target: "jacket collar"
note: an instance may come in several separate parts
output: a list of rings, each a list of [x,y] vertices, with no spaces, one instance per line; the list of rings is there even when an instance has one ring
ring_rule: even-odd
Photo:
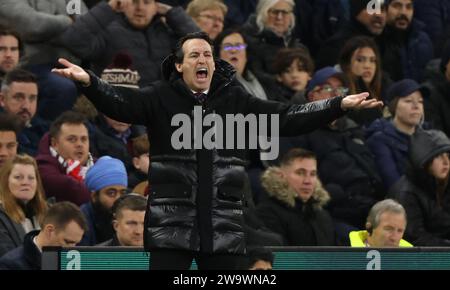
[[[24,246],[24,254],[25,258],[29,264],[30,266],[31,264],[32,269],[41,269],[41,261],[42,255],[40,251],[37,247],[33,240],[39,233],[39,231],[31,231],[25,236],[24,241],[23,248]]]
[[[276,199],[289,207],[294,208],[296,205],[296,198],[297,194],[280,175],[281,171],[280,167],[269,167],[264,173],[261,179],[263,187],[264,187],[270,196]],[[318,179],[316,187],[311,198],[313,206],[317,208],[322,208],[330,199],[328,192],[323,188],[320,181]]]
[[[217,90],[230,84],[235,78],[236,73],[233,67],[228,63],[220,59],[215,59],[215,69],[209,90],[208,95],[214,94]],[[181,74],[175,70],[175,56],[173,53],[166,57],[161,66],[163,80],[167,81],[173,85],[180,87],[180,86],[185,87],[182,89],[191,94],[192,94],[190,89],[186,85],[182,79]]]

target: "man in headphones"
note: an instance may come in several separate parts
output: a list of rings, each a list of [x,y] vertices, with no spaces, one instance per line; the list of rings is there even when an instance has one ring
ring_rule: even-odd
[[[351,247],[374,247],[378,248],[387,247],[412,247],[413,245],[402,239],[406,228],[407,223],[406,212],[402,205],[393,199],[385,199],[375,204],[371,209],[367,218],[366,226],[366,230],[358,231],[352,231],[349,235]]]

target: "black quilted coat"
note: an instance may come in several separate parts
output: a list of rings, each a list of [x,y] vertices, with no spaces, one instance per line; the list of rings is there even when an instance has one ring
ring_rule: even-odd
[[[171,143],[171,135],[180,127],[171,125],[171,119],[175,114],[182,113],[193,119],[193,109],[195,105],[200,106],[175,69],[173,56],[169,56],[162,64],[164,80],[155,83],[149,87],[139,90],[109,86],[91,73],[91,85],[82,89],[83,93],[93,102],[97,109],[114,119],[130,123],[147,125],[149,131],[151,163],[149,181],[151,187],[146,216],[144,241],[146,249],[152,251],[159,249],[176,249],[196,251],[207,253],[223,253],[240,254],[245,253],[245,237],[243,229],[242,203],[247,149],[174,149]],[[225,120],[225,114],[280,114],[280,135],[297,135],[311,131],[344,114],[340,107],[341,97],[304,105],[291,105],[261,100],[251,96],[235,81],[233,68],[223,61],[217,60],[216,67],[207,100],[201,107],[205,115],[213,112],[219,115]]]

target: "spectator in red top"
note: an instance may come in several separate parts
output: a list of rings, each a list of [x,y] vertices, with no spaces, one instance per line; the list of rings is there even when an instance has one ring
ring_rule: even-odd
[[[48,133],[42,138],[39,147],[37,159],[45,190],[48,197],[53,197],[58,201],[70,201],[78,205],[82,204],[89,201],[90,194],[83,182],[87,169],[93,165],[93,159],[89,151],[89,141],[88,130],[85,124],[86,120],[82,115],[69,111],[64,113],[53,122]]]

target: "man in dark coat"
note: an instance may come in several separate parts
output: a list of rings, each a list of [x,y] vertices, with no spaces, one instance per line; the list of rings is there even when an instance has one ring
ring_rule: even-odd
[[[32,156],[35,156],[37,152],[39,142],[42,136],[48,131],[49,125],[47,122],[36,115],[37,108],[38,86],[36,77],[30,72],[17,68],[7,73],[3,81],[3,86],[0,95],[0,113],[8,113],[17,115],[21,119],[23,128],[17,137],[19,144],[18,153],[25,153]]]
[[[428,35],[433,43],[434,51],[434,55],[439,56],[442,52],[443,47],[448,38],[450,31],[450,1],[446,0],[437,0],[433,1],[425,0],[414,0],[414,17],[418,20],[426,24],[425,31]]]
[[[63,202],[52,205],[44,218],[41,231],[31,231],[24,237],[23,245],[7,253],[0,258],[0,270],[41,270],[41,265],[42,251],[43,247],[73,247],[80,241],[87,228],[86,222],[82,214],[77,206],[69,202]]]
[[[342,26],[336,33],[322,44],[316,58],[316,67],[321,68],[327,66],[333,66],[338,62],[339,54],[346,41],[355,36],[366,36],[376,38],[382,33],[386,23],[386,14],[385,7],[382,0],[375,1],[376,3],[380,3],[380,11],[376,11],[372,15],[367,8],[373,0],[350,0],[350,21]]]
[[[424,31],[425,24],[413,18],[414,9],[412,0],[389,0],[387,6],[387,21],[385,29],[379,40],[379,46],[382,57],[383,70],[388,73],[392,80],[397,81],[407,78],[413,79],[419,82],[423,81],[423,72],[427,64],[433,58],[433,46],[429,37]]]
[[[115,233],[111,239],[97,245],[98,246],[116,246],[139,247],[143,247],[143,235],[145,214],[147,199],[143,196],[139,194],[131,193],[122,196],[114,202],[112,209],[113,220],[112,223]]]
[[[281,235],[283,239],[283,246],[335,246],[335,232],[331,215],[322,207],[329,201],[330,197],[327,191],[323,189],[317,175],[317,162],[314,153],[300,148],[289,150],[283,157],[279,167],[271,167],[265,171],[262,177],[262,183],[271,198],[260,203],[257,208],[258,215],[269,229]]]
[[[247,148],[233,143],[257,135],[257,131],[239,135],[234,132],[235,121],[228,122],[227,128],[222,128],[224,123],[218,124],[222,119],[228,119],[238,112],[250,117],[271,115],[272,120],[279,117],[279,124],[274,120],[272,134],[279,129],[282,135],[296,135],[310,131],[344,114],[348,109],[380,106],[381,102],[366,100],[368,93],[337,98],[305,105],[289,105],[261,100],[251,96],[235,81],[233,68],[221,60],[214,61],[210,39],[205,33],[192,33],[180,40],[173,54],[168,57],[163,64],[164,80],[142,90],[137,90],[110,86],[94,75],[63,59],[60,60],[66,69],[54,69],[54,72],[81,82],[84,93],[96,107],[111,117],[120,121],[147,125],[151,142],[150,154],[152,158],[149,179],[151,187],[145,226],[144,246],[151,252],[151,269],[188,269],[194,257],[200,269],[223,269],[236,267],[236,255],[245,254],[245,238],[243,229],[242,202],[244,181],[246,177],[244,168]],[[210,138],[204,145],[200,144],[202,125],[202,112],[206,115],[214,112],[214,127],[205,133],[204,139]],[[227,149],[222,145],[224,131],[227,136]],[[179,129],[170,124],[184,123]],[[266,126],[267,120],[258,125]],[[190,136],[194,128],[195,138]],[[192,138],[195,144],[192,149]],[[216,128],[216,133],[210,134]]]
[[[92,62],[94,72],[100,74],[112,61],[115,55],[120,52],[126,52],[131,56],[134,66],[140,75],[139,86],[148,85],[152,82],[161,79],[160,64],[171,50],[178,38],[190,32],[198,31],[199,29],[192,20],[185,12],[182,7],[173,7],[154,1],[126,1],[110,0],[109,2],[103,1],[90,10],[65,31],[61,38],[65,46],[81,58]],[[126,2],[130,3],[124,6]]]

